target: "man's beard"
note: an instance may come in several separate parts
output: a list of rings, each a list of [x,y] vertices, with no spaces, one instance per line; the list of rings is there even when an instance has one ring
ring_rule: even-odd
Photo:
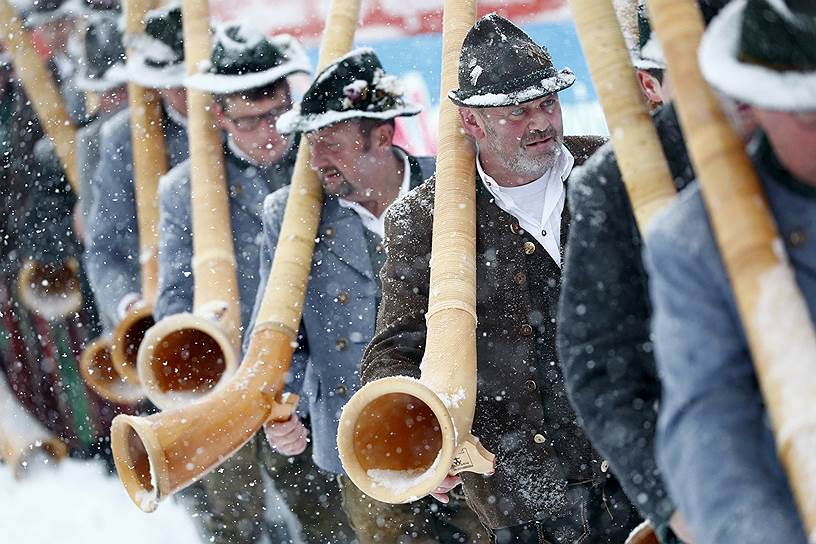
[[[520,176],[536,179],[542,176],[554,166],[562,151],[562,140],[551,127],[544,131],[537,130],[529,132],[522,138],[515,153],[511,154],[500,147],[500,143],[494,129],[487,124],[488,144],[505,169],[515,173]],[[528,143],[547,138],[553,138],[553,147],[542,154],[530,156],[525,148]]]
[[[326,169],[321,169],[319,172],[321,176],[321,182],[326,193],[343,198],[349,196],[354,192],[354,188],[339,171],[333,168]],[[337,173],[337,177],[332,182],[331,186],[327,180],[328,174],[332,174]]]

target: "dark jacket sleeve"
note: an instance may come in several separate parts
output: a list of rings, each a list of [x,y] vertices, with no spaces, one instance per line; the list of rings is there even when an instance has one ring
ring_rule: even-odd
[[[365,351],[361,365],[361,379],[363,384],[389,376],[402,375],[419,378],[419,367],[425,349],[426,329],[425,317],[428,301],[429,268],[434,180],[431,179],[392,206],[387,213],[385,226],[386,260],[380,274],[383,293],[378,315],[376,334]]]
[[[631,500],[659,529],[664,528],[673,509],[656,464],[654,449],[654,436],[660,390],[650,337],[650,310],[646,275],[641,257],[641,241],[611,146],[607,144],[570,181],[568,200],[573,220],[571,224],[564,264],[557,339],[561,364],[569,397],[593,445],[609,462]]]

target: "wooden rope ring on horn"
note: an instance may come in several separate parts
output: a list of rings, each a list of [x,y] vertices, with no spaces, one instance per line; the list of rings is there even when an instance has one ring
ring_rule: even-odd
[[[105,338],[98,338],[83,349],[80,361],[80,372],[84,380],[97,394],[110,401],[121,404],[134,405],[142,399],[144,395],[138,383],[128,379],[124,379],[113,364],[109,339]]]
[[[147,397],[163,410],[188,404],[217,389],[236,372],[239,362],[239,355],[233,343],[215,320],[190,313],[183,313],[164,318],[146,332],[138,353],[138,376]]]

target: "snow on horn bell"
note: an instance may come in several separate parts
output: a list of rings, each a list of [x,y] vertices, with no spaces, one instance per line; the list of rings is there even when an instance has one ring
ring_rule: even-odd
[[[475,410],[477,383],[476,335],[476,224],[474,150],[461,131],[458,111],[445,95],[458,84],[458,60],[465,34],[476,19],[476,0],[446,0],[444,8],[443,39],[442,93],[439,127],[439,146],[435,194],[430,282],[425,349],[419,380],[404,376],[387,377],[368,383],[357,392],[343,409],[338,430],[338,445],[341,462],[351,480],[367,495],[386,503],[410,502],[433,491],[448,475],[468,471],[483,474],[493,473],[495,459],[470,432]]]

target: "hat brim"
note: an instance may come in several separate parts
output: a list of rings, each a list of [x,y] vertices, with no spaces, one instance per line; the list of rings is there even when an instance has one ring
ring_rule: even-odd
[[[307,58],[283,64],[261,72],[238,75],[228,75],[208,73],[200,73],[189,76],[184,79],[185,86],[191,89],[219,94],[229,94],[249,90],[267,85],[295,73],[311,74],[311,68]]]
[[[175,88],[183,87],[186,73],[184,63],[174,64],[159,68],[148,65],[144,56],[138,53],[131,53],[123,69],[124,74],[127,80],[143,87],[160,89]]]
[[[102,78],[89,78],[84,65],[80,65],[75,81],[77,88],[82,91],[102,93],[123,85],[128,81],[123,64],[117,64],[112,66],[107,70]]]
[[[544,96],[557,93],[571,86],[575,81],[575,74],[570,69],[563,69],[553,77],[545,78],[532,85],[520,90],[508,93],[500,93],[480,92],[464,94],[459,90],[449,91],[448,98],[458,106],[473,108],[483,108],[516,105],[535,100]]]
[[[307,133],[322,129],[346,120],[355,119],[370,119],[387,120],[402,116],[413,116],[421,112],[421,106],[408,102],[401,107],[381,112],[370,112],[361,110],[331,111],[318,114],[301,115],[298,107],[282,115],[277,121],[276,128],[280,134],[301,133]]]
[[[816,110],[816,72],[777,71],[766,67],[742,62],[737,58],[743,17],[747,0],[737,0],[727,6],[712,21],[704,35],[698,53],[698,60],[703,75],[710,85],[725,95],[749,105],[767,109],[786,111],[803,111]]]
[[[70,17],[78,17],[80,14],[81,7],[79,2],[69,0],[61,5],[55,10],[48,12],[30,12],[25,18],[24,23],[26,27],[38,27],[51,22]]]

